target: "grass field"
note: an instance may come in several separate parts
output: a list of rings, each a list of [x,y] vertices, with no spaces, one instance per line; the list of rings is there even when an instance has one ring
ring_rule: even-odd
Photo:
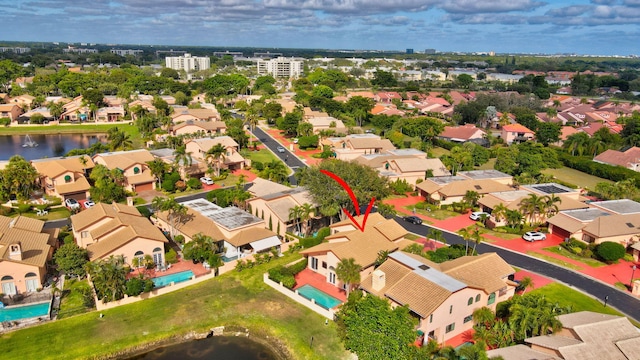
[[[110,128],[117,127],[125,132],[129,136],[133,143],[133,147],[136,149],[140,148],[144,145],[139,130],[136,126],[127,124],[129,122],[118,122],[120,123],[104,124],[74,124],[52,125],[17,126],[5,127],[0,127],[0,135],[36,134],[86,133],[106,133]]]
[[[185,335],[190,332],[204,332],[216,326],[236,326],[248,328],[253,336],[278,339],[293,354],[292,359],[344,359],[348,356],[337,336],[336,325],[331,321],[327,326],[323,317],[298,304],[264,284],[261,275],[273,266],[287,264],[301,257],[297,254],[288,254],[272,262],[239,272],[233,271],[216,278],[158,297],[104,311],[102,318],[95,312],[74,316],[34,327],[0,335],[0,351],[4,358],[37,359],[80,359],[104,357],[147,344]],[[313,350],[309,346],[309,338],[314,337]]]
[[[553,246],[549,247],[543,249],[560,255],[580,262],[591,267],[596,268],[606,266],[607,264],[592,258],[587,258],[579,256],[567,250],[563,247],[559,246]]]
[[[556,258],[551,256],[546,255],[536,252],[532,251],[528,251],[527,254],[528,255],[553,263],[562,267],[578,271],[582,270],[582,268],[578,266],[573,264]]]
[[[270,162],[274,160],[279,160],[272,152],[267,149],[260,149],[262,150],[254,151],[244,151],[243,150],[242,155],[249,158],[249,159],[253,161],[257,161],[262,163],[266,163]]]
[[[433,157],[437,157],[438,158],[443,155],[447,155],[451,152],[449,150],[439,147],[435,147],[429,151]]]
[[[591,190],[595,189],[596,184],[600,182],[604,182],[611,183],[611,181],[609,180],[590,175],[580,171],[566,167],[563,167],[558,169],[546,169],[541,172],[545,174],[552,175],[556,178],[560,180],[577,186],[581,188],[586,188]]]

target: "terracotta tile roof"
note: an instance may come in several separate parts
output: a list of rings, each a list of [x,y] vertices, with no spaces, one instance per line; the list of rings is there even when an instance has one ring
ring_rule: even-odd
[[[438,135],[439,137],[453,139],[457,140],[466,141],[471,139],[482,138],[482,135],[486,134],[483,130],[478,128],[473,124],[465,124],[467,125],[454,127],[450,126],[445,126],[444,131]],[[480,134],[480,136],[477,135]]]
[[[364,138],[349,138],[345,140],[349,143],[351,148],[356,149],[375,149],[388,150],[395,149],[395,147],[390,140],[386,139]]]
[[[274,232],[264,228],[253,227],[248,229],[242,230],[231,238],[226,241],[233,245],[237,247],[249,244],[252,242],[264,239],[271,237],[277,236]]]
[[[98,203],[93,207],[70,217],[72,225],[75,231],[81,231],[91,225],[105,218],[109,218],[112,219],[116,217],[119,212],[132,215],[140,215],[139,211],[134,207],[116,203],[112,204]]]
[[[560,140],[565,140],[570,136],[576,133],[580,132],[581,131],[571,126],[563,126],[561,129]]]
[[[445,175],[449,175],[448,171],[442,162],[439,158],[433,158],[427,159],[415,157],[406,157],[392,160],[398,167],[402,173],[411,172],[425,172],[428,170],[433,170],[433,176]]]
[[[640,148],[634,146],[623,152],[615,150],[609,149],[598,155],[593,159],[594,161],[606,164],[628,167],[632,164],[636,164],[640,163]]]
[[[590,222],[583,228],[583,232],[585,232],[593,235],[597,238],[630,235],[637,235],[640,231],[640,214],[630,214],[626,215],[620,214],[615,214],[610,216],[599,217]]]
[[[220,144],[226,148],[232,147],[237,148],[238,146],[237,142],[232,138],[228,136],[220,136],[212,138],[206,138],[194,139],[187,141],[187,144],[192,142],[196,144],[205,152],[212,148],[214,145]]]
[[[85,169],[92,169],[95,165],[91,156],[73,156],[71,157],[48,159],[34,160],[31,162],[34,167],[41,174],[51,178],[56,177],[67,171],[77,172],[83,174]],[[81,157],[85,159],[86,163],[85,165],[80,161]]]
[[[226,129],[226,124],[222,121],[195,121],[191,122],[187,120],[186,122],[182,122],[172,127],[173,131],[178,130],[187,126],[193,126],[201,128],[207,131],[216,131],[219,129]]]
[[[469,180],[455,181],[445,185],[439,189],[439,192],[447,196],[464,196],[467,191],[474,191],[481,195],[494,192],[508,191],[514,189],[510,186],[490,179],[488,180]]]
[[[264,179],[258,177],[252,181],[252,185],[246,190],[256,197],[261,197],[268,194],[277,193],[283,191],[291,189],[284,185],[277,183]]]
[[[374,99],[375,97],[375,96],[372,92],[366,91],[357,91],[355,92],[349,92],[347,95],[348,99],[349,98],[356,96],[359,96],[367,98]]]
[[[87,179],[83,176],[80,176],[73,182],[61,184],[56,184],[55,187],[58,194],[62,195],[81,192],[82,191],[87,191],[90,189],[90,185]]]
[[[472,287],[482,289],[487,294],[500,290],[506,286],[505,279],[516,271],[498,255],[495,253],[486,253],[478,256],[465,256],[449,261],[440,264],[440,268],[444,273],[453,277]]]
[[[178,110],[171,114],[172,119],[175,119],[183,115],[189,115],[196,118],[200,120],[204,120],[217,119],[220,117],[217,111],[210,109],[195,109],[183,108]]]
[[[285,197],[279,198],[272,200],[266,202],[267,207],[271,209],[274,214],[282,221],[285,222],[289,222],[289,210],[299,205],[291,197],[287,196]]]
[[[204,216],[197,211],[188,208],[186,220],[182,224],[178,224],[177,229],[180,232],[191,238],[196,234],[201,233],[211,237],[216,241],[227,239],[225,237],[214,221]],[[157,212],[155,215],[166,222],[168,222],[167,216],[167,212]]]
[[[503,125],[502,129],[508,132],[529,133],[533,134],[534,132],[531,130],[520,124],[515,124]]]
[[[547,218],[547,222],[555,227],[565,230],[572,234],[584,228],[586,224],[579,220],[568,216],[562,213],[559,213],[548,219]]]
[[[5,261],[24,263],[41,267],[45,265],[49,255],[51,246],[49,245],[52,235],[56,235],[55,233],[43,232],[44,221],[19,216],[15,218],[11,218],[0,215],[0,262]],[[19,243],[21,248],[22,260],[14,260],[9,258],[9,245]]]
[[[99,163],[99,158],[103,161],[106,167],[112,170],[117,169],[125,170],[136,164],[144,164],[155,159],[149,151],[142,149],[139,150],[124,151],[95,154],[93,157],[94,162]]]

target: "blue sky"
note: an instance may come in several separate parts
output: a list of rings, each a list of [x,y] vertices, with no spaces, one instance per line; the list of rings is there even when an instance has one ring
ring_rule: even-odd
[[[472,51],[568,53],[606,55],[640,54],[640,0],[305,0],[5,0],[1,0],[0,23],[3,29],[0,33],[0,41],[48,41],[102,43],[260,47],[401,50],[407,48],[421,50],[432,48],[442,51]]]

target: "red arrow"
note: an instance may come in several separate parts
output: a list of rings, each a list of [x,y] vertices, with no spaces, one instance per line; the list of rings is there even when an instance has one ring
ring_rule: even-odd
[[[325,170],[319,170],[324,174],[330,177],[346,190],[354,205],[356,210],[357,215],[360,216],[360,208],[356,197],[353,191],[347,183],[341,178],[337,175],[329,171]],[[373,197],[370,202],[365,212],[363,220],[361,226],[345,207],[343,210],[354,224],[360,231],[364,232],[366,221],[375,201],[375,197]]]

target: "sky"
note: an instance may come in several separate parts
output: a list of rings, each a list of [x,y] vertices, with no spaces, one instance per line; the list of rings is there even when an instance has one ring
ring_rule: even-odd
[[[434,49],[441,51],[515,53],[567,53],[601,55],[640,55],[640,0],[310,0],[0,0],[0,41],[75,42],[110,44],[185,45],[227,47],[259,47],[375,50]]]

